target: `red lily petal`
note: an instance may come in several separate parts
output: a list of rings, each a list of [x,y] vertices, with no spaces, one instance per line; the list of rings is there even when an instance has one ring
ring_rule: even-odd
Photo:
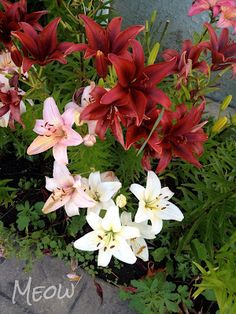
[[[119,120],[116,114],[114,116],[113,123],[111,125],[111,129],[113,134],[119,143],[124,147],[124,139],[121,125]]]
[[[128,103],[128,99],[129,95],[127,91],[123,88],[122,87],[121,85],[117,84],[116,86],[102,96],[101,101],[102,104],[110,104],[115,102],[119,100],[121,100],[124,104]]]
[[[128,128],[126,134],[126,143],[125,148],[128,150],[134,143],[139,141],[140,139],[148,137],[147,136],[147,131],[141,126],[137,127],[136,125]]]
[[[44,56],[46,52],[48,56],[51,52],[53,52],[57,46],[57,28],[59,23],[61,19],[62,18],[58,17],[51,21],[42,31],[39,35],[38,46],[39,44],[40,53]]]
[[[12,35],[17,38],[18,38],[24,48],[25,49],[27,50],[36,58],[40,56],[37,44],[36,43],[30,35],[17,31],[13,32],[12,31]]]
[[[219,46],[218,45],[218,41],[216,33],[213,28],[209,23],[205,23],[204,25],[208,30],[210,36],[210,40],[213,48],[214,50],[218,50]]]
[[[122,21],[122,17],[116,17],[112,19],[109,23],[107,29],[109,39],[112,43],[112,39],[113,41],[114,39],[120,32]]]
[[[109,105],[93,104],[89,104],[88,106],[84,108],[80,116],[81,120],[99,120],[105,118],[110,108],[110,106]]]
[[[223,29],[219,38],[219,50],[223,50],[227,45],[227,44],[229,41],[229,30],[225,28],[226,29]]]
[[[175,155],[175,156],[179,157],[184,160],[190,163],[199,168],[202,166],[200,163],[193,154],[190,150],[186,145],[183,145],[179,144],[174,146],[173,151]]]
[[[145,27],[142,25],[134,25],[136,26],[132,26],[119,33],[115,39],[112,44],[112,49],[113,53],[118,54],[122,52],[122,50],[126,50],[129,44],[129,42],[127,42],[131,39],[134,39],[140,32],[144,30]]]
[[[44,15],[48,13],[48,11],[47,10],[44,10],[40,11],[36,11],[29,14],[28,13],[25,19],[25,23],[26,21],[27,23],[32,25],[36,30],[41,31],[43,28],[38,22],[39,19]]]
[[[35,42],[37,42],[38,36],[38,34],[33,27],[29,24],[24,22],[20,22],[19,24],[21,28],[24,32],[25,33],[28,35],[30,35]]]
[[[156,172],[159,173],[163,171],[169,164],[171,160],[172,155],[171,153],[171,149],[167,148],[163,148],[161,154],[160,159],[158,165],[156,169]]]
[[[12,5],[12,3],[6,0],[0,0],[0,3],[3,7],[6,12]]]
[[[7,105],[3,106],[0,108],[0,117],[1,117],[9,111],[9,106]]]
[[[74,52],[81,51],[87,49],[87,45],[82,43],[83,44],[75,44],[71,42],[62,42],[57,45],[57,50],[58,50],[64,54],[64,55],[68,55]]]
[[[111,62],[114,66],[117,74],[119,83],[124,87],[127,87],[129,84],[134,78],[135,72],[136,72],[135,65],[134,63],[122,57],[118,56],[114,54],[109,54],[108,57]]]
[[[140,91],[135,89],[131,89],[133,90],[130,90],[130,104],[132,109],[133,107],[134,112],[136,115],[136,121],[137,125],[140,125],[143,119],[143,118],[147,104],[147,99],[144,94]]]
[[[147,87],[151,87],[159,83],[160,82],[173,71],[173,69],[176,63],[176,59],[174,56],[174,58],[167,62],[162,62],[160,63],[147,66],[143,71],[144,75],[150,79],[145,82],[145,83]]]
[[[110,122],[109,120],[99,120],[96,125],[96,129],[95,132],[99,137],[102,140],[104,140],[105,136],[105,134],[109,126]]]
[[[100,50],[104,52],[106,52],[108,48],[108,40],[106,35],[106,31],[98,24],[86,15],[80,14],[79,17],[83,20],[85,28],[86,34],[90,48],[96,50]]]
[[[145,58],[143,49],[141,44],[136,40],[131,40],[128,42],[130,42],[132,49],[133,54],[132,54],[134,62],[136,66],[136,70],[135,77],[138,77],[143,71]]]
[[[145,90],[145,94],[149,97],[150,97],[153,102],[155,102],[155,104],[160,104],[164,107],[168,109],[171,105],[171,101],[167,95],[160,89],[153,87],[155,88],[150,88]]]
[[[28,72],[32,65],[36,63],[37,62],[26,57],[24,57],[23,60],[23,72]]]
[[[84,57],[85,59],[90,58],[96,56],[97,51],[89,48],[87,44],[85,55],[84,53]]]

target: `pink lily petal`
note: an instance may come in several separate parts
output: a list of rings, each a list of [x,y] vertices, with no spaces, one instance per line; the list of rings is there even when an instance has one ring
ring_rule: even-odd
[[[43,210],[42,208],[43,213],[47,214],[51,212],[55,211],[66,204],[69,200],[70,199],[70,195],[65,195],[58,199],[55,199],[53,195],[53,193],[48,199],[44,205]]]
[[[60,164],[55,161],[54,164],[53,173],[53,177],[57,183],[57,187],[61,188],[65,188],[73,185],[74,184],[74,180],[68,169],[65,165]]]
[[[57,180],[56,182],[55,178],[53,178],[45,177],[46,181],[46,185],[45,186],[47,190],[52,192],[54,190],[58,187]]]
[[[63,120],[65,125],[70,126],[68,127],[72,127],[72,126],[74,122],[74,116],[75,108],[69,107],[71,108],[66,109],[66,110],[62,115]],[[76,103],[75,106],[77,106]]]
[[[79,209],[77,205],[71,200],[65,204],[64,207],[66,212],[69,217],[76,216],[74,215],[79,215]]]
[[[46,131],[46,130],[43,126],[45,125],[45,121],[41,119],[40,119],[36,120],[36,121],[33,131],[38,134],[41,135],[45,135]]]
[[[67,146],[60,144],[55,144],[57,145],[53,146],[53,155],[55,159],[58,163],[63,165],[68,164],[67,147]]]
[[[52,124],[58,125],[63,124],[63,120],[61,116],[58,108],[56,104],[54,99],[52,97],[48,97],[44,102],[43,116],[44,120],[51,123]]]
[[[72,195],[71,199],[78,207],[82,208],[86,208],[93,207],[96,203],[87,193],[82,190],[84,189],[76,189]]]
[[[45,151],[57,144],[58,140],[58,139],[52,136],[39,136],[35,138],[35,139],[28,148],[27,150],[27,154],[30,155],[32,155],[40,153]]]
[[[68,127],[64,127],[64,131],[66,132],[66,136],[61,139],[59,143],[61,144],[59,145],[70,146],[75,146],[80,145],[83,141],[83,140],[80,134],[74,130]]]

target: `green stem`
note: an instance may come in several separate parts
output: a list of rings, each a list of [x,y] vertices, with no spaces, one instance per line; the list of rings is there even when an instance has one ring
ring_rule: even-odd
[[[155,124],[154,124],[152,129],[148,137],[143,144],[137,153],[137,156],[139,156],[141,152],[142,152],[149,140],[151,136],[157,127],[162,118],[164,111],[165,110],[163,106],[162,109],[160,113],[160,114],[155,122]]]

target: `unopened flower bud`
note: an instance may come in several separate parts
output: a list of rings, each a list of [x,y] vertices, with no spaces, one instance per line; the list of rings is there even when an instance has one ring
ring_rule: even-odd
[[[231,96],[233,95],[228,95],[223,101],[220,107],[220,110],[223,111],[226,109],[227,109],[228,106],[231,102],[233,97]]]
[[[126,197],[122,194],[121,194],[117,196],[116,199],[116,205],[120,208],[122,208],[126,206],[127,202],[127,201]]]
[[[222,117],[218,119],[214,124],[212,128],[212,132],[215,133],[220,133],[226,125],[228,120],[227,117]]]
[[[235,114],[231,117],[231,121],[233,125],[236,125],[236,114]]]
[[[84,144],[84,145],[89,147],[93,146],[96,142],[96,137],[94,135],[88,134],[83,138]]]

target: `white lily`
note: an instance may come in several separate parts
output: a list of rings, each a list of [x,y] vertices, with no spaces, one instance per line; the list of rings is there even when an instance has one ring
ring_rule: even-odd
[[[106,209],[106,210],[112,206],[116,205],[112,199],[112,198],[117,192],[121,187],[121,184],[112,172],[110,172],[111,171],[100,174],[100,172],[92,172],[89,176],[88,181],[87,179],[83,179],[84,186],[89,196],[95,201],[95,205],[92,207],[88,208],[88,214],[92,212],[97,214],[99,215],[101,209]],[[111,173],[114,175],[112,177]]]
[[[129,243],[135,255],[140,258],[144,261],[148,261],[149,260],[149,256],[148,247],[146,242],[145,239],[154,239],[156,235],[152,232],[152,228],[151,226],[147,224],[147,221],[139,223],[133,222],[131,213],[125,212],[124,210],[121,215],[121,221],[122,225],[127,226],[134,227],[138,228],[140,232],[140,236],[138,237],[133,238],[129,240]]]
[[[139,207],[135,217],[135,222],[139,223],[145,221],[150,220],[152,224],[152,232],[157,234],[161,231],[163,224],[163,220],[171,220],[182,221],[184,217],[182,213],[178,207],[168,200],[175,194],[170,191],[168,187],[161,188],[161,184],[159,179],[156,174],[152,171],[148,171],[147,181],[146,188],[138,184],[133,184],[130,186],[130,190],[136,197],[139,201]]]
[[[52,193],[46,202],[42,210],[46,214],[54,211],[63,206],[65,209],[68,216],[79,215],[79,208],[86,208],[94,205],[95,203],[84,190],[81,183],[81,178],[79,175],[75,176],[72,176],[66,166],[58,163],[54,161],[53,178],[46,177],[46,189],[53,192]]]
[[[127,244],[127,239],[135,238],[139,236],[139,230],[134,227],[122,226],[119,216],[119,210],[117,206],[114,206],[107,211],[105,216],[103,219],[96,214],[92,213],[88,214],[86,218],[88,223],[93,230],[87,234],[75,241],[74,244],[75,248],[80,250],[91,251],[99,250],[98,257],[98,266],[106,267],[109,263],[112,257],[113,256],[122,261],[129,264],[132,264],[136,262],[136,258],[128,243]]]

